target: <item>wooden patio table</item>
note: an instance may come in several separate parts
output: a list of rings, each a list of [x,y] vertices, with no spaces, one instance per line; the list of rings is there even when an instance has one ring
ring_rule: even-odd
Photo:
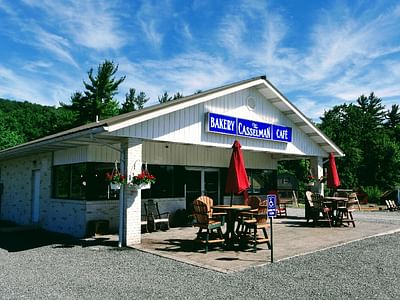
[[[333,219],[335,226],[337,223],[337,210],[339,206],[344,205],[345,205],[346,202],[348,202],[348,198],[346,197],[331,196],[327,196],[323,198],[324,203],[325,202],[331,202],[332,216],[332,221]]]
[[[212,207],[214,210],[218,210],[223,211],[227,213],[227,221],[226,219],[227,226],[225,234],[225,240],[228,246],[231,247],[238,241],[238,236],[235,231],[235,222],[237,218],[239,212],[243,211],[247,211],[251,210],[251,206],[245,205],[216,205]]]

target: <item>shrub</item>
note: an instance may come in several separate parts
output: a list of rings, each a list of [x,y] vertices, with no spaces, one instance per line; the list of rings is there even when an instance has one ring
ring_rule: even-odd
[[[381,204],[380,202],[380,198],[382,194],[382,191],[376,186],[367,186],[362,188],[362,190],[368,195],[368,199],[369,203]]]

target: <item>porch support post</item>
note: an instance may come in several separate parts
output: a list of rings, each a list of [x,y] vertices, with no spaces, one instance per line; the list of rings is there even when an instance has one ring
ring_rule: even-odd
[[[319,180],[323,174],[323,158],[321,157],[312,157],[310,160],[312,173],[315,177],[316,178],[316,182],[312,190],[313,190],[313,192],[319,193],[322,195],[324,195],[324,183],[320,183]]]
[[[120,216],[119,239],[119,246],[127,246],[135,244],[140,244],[141,240],[141,190],[134,191],[125,184],[123,190],[120,194]],[[133,175],[136,175],[141,172],[142,160],[142,141],[138,139],[129,138],[126,143],[121,144],[122,152],[121,156],[124,156],[124,168],[121,167],[129,182],[131,180]]]

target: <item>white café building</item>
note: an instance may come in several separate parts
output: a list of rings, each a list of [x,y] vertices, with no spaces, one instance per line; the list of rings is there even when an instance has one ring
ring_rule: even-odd
[[[310,158],[313,173],[317,178],[323,174],[323,162],[332,151],[335,156],[344,156],[343,152],[327,137],[298,109],[263,76],[216,88],[176,100],[89,124],[0,151],[0,219],[12,221],[21,224],[36,224],[44,229],[82,237],[86,235],[88,222],[94,220],[108,220],[111,231],[119,232],[121,245],[140,243],[143,203],[148,199],[155,199],[159,204],[161,210],[173,212],[180,209],[190,210],[192,201],[202,194],[210,195],[216,203],[222,203],[230,197],[224,194],[226,174],[231,154],[231,146],[236,138],[241,143],[247,172],[251,183],[250,193],[266,194],[268,190],[276,188],[276,172],[278,160]],[[138,174],[145,164],[158,181],[148,190],[131,191],[126,185],[121,191],[111,191],[104,175],[113,169],[114,161],[118,161],[121,172],[130,176]]]

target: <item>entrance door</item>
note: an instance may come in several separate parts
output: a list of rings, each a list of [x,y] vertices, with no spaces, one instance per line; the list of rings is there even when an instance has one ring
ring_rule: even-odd
[[[40,210],[40,170],[33,170],[32,173],[32,208],[31,215],[32,223],[37,223],[39,222]]]
[[[220,194],[219,192],[220,188],[219,179],[219,169],[205,168],[191,168],[187,167],[185,172],[186,182],[186,208],[188,212],[192,212],[192,202],[197,198],[202,195],[206,195],[210,197],[214,200],[214,204],[219,204],[219,198]]]

